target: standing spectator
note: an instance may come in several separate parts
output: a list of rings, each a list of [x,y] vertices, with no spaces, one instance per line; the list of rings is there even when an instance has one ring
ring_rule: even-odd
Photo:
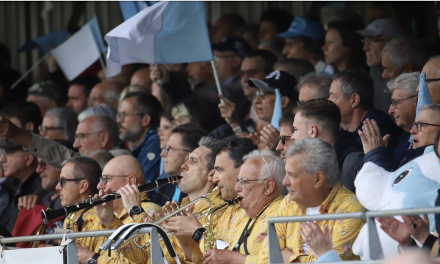
[[[325,37],[325,31],[320,22],[310,19],[302,17],[296,17],[287,31],[277,35],[279,37],[285,39],[285,45],[282,53],[288,58],[294,58],[305,59],[311,62],[317,72],[323,72],[333,76],[333,68],[325,63],[323,60],[323,53],[321,49],[324,43]]]
[[[93,87],[101,81],[98,77],[89,75],[85,75],[87,76],[82,76],[78,77],[71,82],[68,91],[68,101],[66,107],[73,109],[77,115],[79,114],[87,108],[87,100]]]
[[[287,31],[290,25],[294,18],[293,15],[284,10],[273,8],[275,9],[270,9],[263,12],[260,17],[259,41],[262,42],[275,40],[277,38],[277,34]]]
[[[364,45],[363,49],[365,52],[367,60],[367,64],[370,68],[370,74],[373,80],[374,90],[374,107],[385,112],[387,111],[389,107],[390,93],[386,86],[387,81],[381,77],[382,73],[381,64],[381,52],[385,45],[392,39],[401,35],[401,31],[400,28],[394,20],[390,18],[375,19],[371,24],[368,25],[366,29],[357,31],[358,34],[364,37]]]
[[[426,49],[415,39],[411,37],[399,37],[393,39],[386,44],[381,53],[381,62],[383,69],[382,78],[392,80],[396,78],[403,73],[409,73],[419,71],[421,71],[425,62],[427,58]]]
[[[324,52],[325,62],[333,66],[336,72],[341,72],[350,69],[366,69],[367,66],[365,62],[366,58],[362,46],[362,39],[355,31],[363,28],[363,24],[355,21],[334,21],[329,23],[326,35],[325,45],[322,48]]]

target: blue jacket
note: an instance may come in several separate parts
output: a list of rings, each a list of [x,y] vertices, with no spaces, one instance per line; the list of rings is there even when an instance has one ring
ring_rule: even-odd
[[[160,166],[160,155],[161,151],[160,146],[160,140],[156,130],[149,130],[141,144],[139,146],[135,146],[132,151],[133,156],[136,157],[141,164],[144,170],[146,183],[148,183],[154,180],[159,176]]]

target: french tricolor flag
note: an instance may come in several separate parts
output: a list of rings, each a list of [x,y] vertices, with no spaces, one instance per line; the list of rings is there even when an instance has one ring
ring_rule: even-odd
[[[209,37],[207,26],[206,13],[204,2],[171,2],[167,1],[157,3],[144,9],[108,33],[105,38],[109,46],[107,58],[107,76],[110,77],[117,75],[121,70],[122,65],[134,63],[167,64],[185,63],[203,61],[212,61],[213,57]]]

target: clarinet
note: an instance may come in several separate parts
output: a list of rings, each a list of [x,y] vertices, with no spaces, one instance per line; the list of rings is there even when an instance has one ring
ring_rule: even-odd
[[[112,201],[121,198],[121,195],[116,191],[111,193],[104,195],[100,197],[93,197],[85,199],[82,201],[72,205],[68,205],[67,207],[56,210],[41,210],[44,225],[55,219],[62,216],[66,216],[77,211],[84,209],[90,208],[103,203]],[[178,182],[183,177],[179,176],[172,176],[167,178],[154,181],[147,184],[139,185],[138,188],[140,192],[149,192],[153,190],[158,187],[168,184],[173,184]]]

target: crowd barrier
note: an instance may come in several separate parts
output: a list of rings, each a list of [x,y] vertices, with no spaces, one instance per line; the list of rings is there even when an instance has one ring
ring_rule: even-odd
[[[440,207],[432,207],[428,208],[422,208],[398,210],[376,211],[371,211],[337,214],[327,214],[308,216],[275,217],[269,218],[268,221],[269,256],[269,261],[273,264],[284,263],[281,252],[275,227],[275,223],[298,222],[330,220],[359,219],[363,219],[368,227],[369,245],[370,250],[369,255],[370,260],[356,261],[345,261],[342,263],[371,264],[380,263],[383,258],[383,254],[381,245],[375,222],[375,217],[389,217],[399,215],[410,215],[433,214],[440,214]],[[436,259],[437,263],[440,263],[440,259]],[[336,264],[342,262],[333,262]]]
[[[74,239],[86,237],[107,236],[112,236],[119,231],[120,235],[130,227],[133,229],[134,225],[147,225],[145,224],[128,224],[116,230],[91,231],[83,232],[70,232],[63,234],[52,234],[33,236],[10,237],[6,238],[0,238],[1,245],[19,242],[50,240],[62,239],[62,241],[69,241],[66,243],[61,245],[61,247],[67,247],[64,256],[67,261],[67,264],[78,264],[77,247]],[[166,261],[163,256],[158,236],[160,233],[160,227],[154,226],[150,224],[152,227],[140,227],[135,231],[131,231],[130,237],[146,233],[150,234],[150,246],[152,263],[166,264]],[[39,250],[37,249],[18,249],[14,250],[1,250],[0,263],[10,263],[5,260],[4,255],[7,251],[16,251],[25,253],[26,250]],[[107,248],[111,247],[110,243],[114,245],[119,241],[116,239],[111,241],[107,241]],[[164,237],[161,235],[164,240],[167,240],[171,244],[168,237]],[[111,250],[115,249],[113,245]],[[121,246],[120,242],[117,246]]]

